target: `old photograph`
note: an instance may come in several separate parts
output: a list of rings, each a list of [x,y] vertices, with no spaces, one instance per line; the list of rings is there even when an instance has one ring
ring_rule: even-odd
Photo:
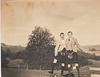
[[[100,77],[100,24],[100,0],[2,0],[0,1],[1,7],[1,12],[0,10],[1,16],[1,76],[4,77]]]

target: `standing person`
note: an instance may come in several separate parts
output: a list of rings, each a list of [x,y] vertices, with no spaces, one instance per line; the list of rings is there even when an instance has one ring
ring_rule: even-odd
[[[66,48],[65,39],[65,34],[64,33],[60,33],[60,37],[59,41],[57,41],[55,49],[55,57],[53,63],[52,70],[51,71],[47,71],[52,74],[53,74],[53,72],[55,68],[55,66],[58,64],[56,63],[61,63],[62,67],[62,71],[63,71],[63,67],[66,65],[64,63],[66,62],[65,57],[64,51],[65,52],[66,52]],[[63,72],[60,73],[63,74]],[[59,54],[60,51],[60,56]]]
[[[78,63],[79,65],[78,60],[77,50],[76,47],[83,51],[84,51],[84,48],[81,47],[78,42],[76,38],[72,37],[73,33],[70,31],[67,33],[68,37],[66,40],[66,49],[68,54],[67,58],[68,56],[66,63],[67,61],[68,67],[68,68],[71,67],[70,64],[71,63],[75,64],[75,68],[74,66],[73,69],[77,69],[78,71],[79,77],[80,77],[79,68],[76,67],[79,67]],[[72,55],[72,56],[71,57],[71,55]]]

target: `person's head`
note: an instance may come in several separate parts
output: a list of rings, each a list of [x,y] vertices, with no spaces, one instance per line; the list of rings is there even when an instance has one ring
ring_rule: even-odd
[[[60,32],[60,37],[63,39],[65,35],[63,32],[61,34]]]
[[[71,38],[73,34],[72,31],[68,31],[68,33],[67,34],[69,38]]]

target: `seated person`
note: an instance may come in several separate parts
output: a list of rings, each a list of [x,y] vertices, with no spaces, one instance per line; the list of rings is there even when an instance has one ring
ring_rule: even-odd
[[[60,33],[60,39],[57,43],[55,49],[55,57],[53,62],[52,69],[51,71],[47,71],[52,74],[53,74],[53,72],[55,68],[55,66],[58,64],[56,63],[61,63],[63,69],[64,65],[65,61],[66,63],[65,56],[66,49],[65,46],[66,48],[65,44],[65,40],[64,35],[65,37],[64,33]],[[61,73],[62,75],[62,72]]]

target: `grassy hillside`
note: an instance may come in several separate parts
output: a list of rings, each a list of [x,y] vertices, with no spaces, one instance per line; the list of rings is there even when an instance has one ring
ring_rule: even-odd
[[[1,46],[4,51],[7,51],[8,49],[13,53],[14,53],[25,50],[25,47],[19,46],[21,45],[17,46],[7,45],[3,43],[1,43]]]
[[[19,45],[18,46],[6,45],[5,43],[1,43],[1,46],[5,52],[8,48],[9,50],[10,48],[11,52],[15,53],[20,51],[25,50],[25,47],[23,47]],[[82,46],[87,49],[87,50],[95,48],[97,50],[95,51],[100,51],[100,45],[85,45],[87,46]]]
[[[100,45],[85,45],[87,46],[82,46],[85,48],[89,50],[89,49],[93,49],[94,48],[98,51],[100,51]]]

